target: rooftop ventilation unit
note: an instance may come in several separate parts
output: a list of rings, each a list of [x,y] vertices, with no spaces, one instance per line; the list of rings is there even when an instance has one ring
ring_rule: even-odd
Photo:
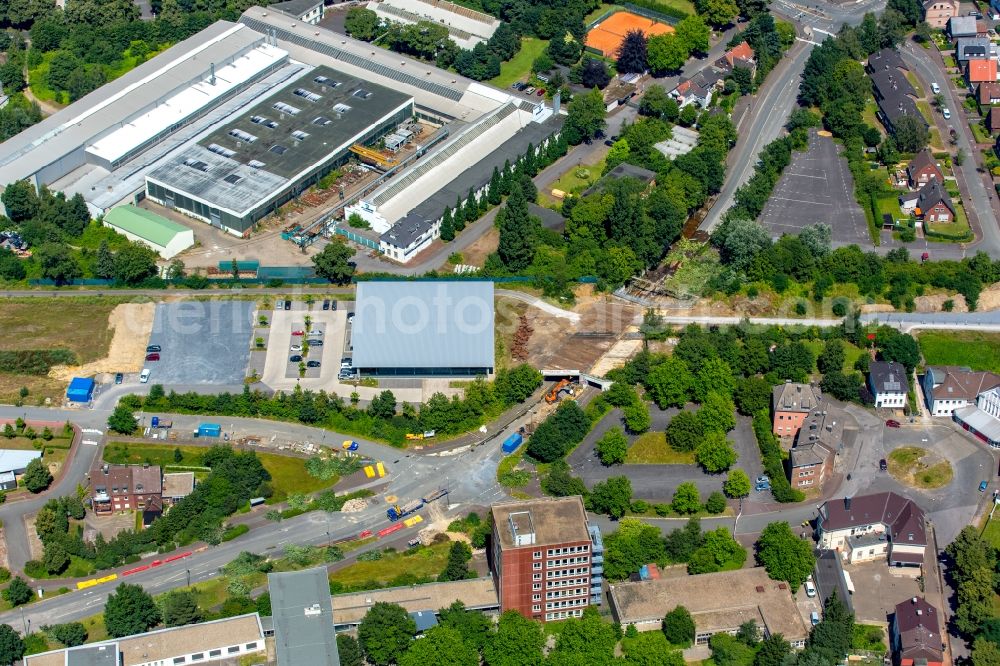
[[[248,162],[248,166],[255,168],[262,168],[266,166],[266,163],[256,160],[251,160]]]
[[[309,137],[309,134],[300,130],[295,130],[290,133],[294,138],[299,140],[303,140]]]
[[[256,141],[257,137],[242,130],[238,129],[232,129],[227,133],[231,136],[248,143],[252,143]]]
[[[319,125],[324,126],[329,125],[333,122],[330,118],[323,116],[318,116],[312,121],[314,125]]]
[[[250,118],[251,122],[273,129],[279,127],[277,122],[262,116],[255,115]]]
[[[211,152],[227,157],[231,158],[236,154],[235,152],[222,146],[218,144],[213,143],[208,146],[208,148]]]
[[[283,155],[287,150],[287,148],[279,144],[274,144],[269,150],[274,153],[279,155]]]
[[[280,111],[284,113],[288,113],[292,115],[297,115],[301,110],[297,108],[285,103],[281,102],[277,102],[273,104],[273,108]]]
[[[367,99],[371,97],[372,93],[369,91],[363,89],[359,89],[353,93],[354,97],[362,99]]]
[[[313,79],[316,83],[334,88],[339,87],[342,83],[324,76],[318,76]]]
[[[321,95],[317,94],[303,88],[298,88],[293,91],[294,94],[307,100],[313,102],[317,102],[322,99]]]
[[[333,107],[334,111],[340,114],[344,114],[350,111],[351,107],[345,104],[339,103]]]

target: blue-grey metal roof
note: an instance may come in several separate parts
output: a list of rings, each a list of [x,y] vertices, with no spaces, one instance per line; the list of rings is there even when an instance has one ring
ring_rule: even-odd
[[[358,283],[352,336],[354,368],[494,368],[494,285],[487,281],[371,281]]]
[[[418,633],[423,633],[439,624],[434,610],[422,610],[420,611],[410,612],[409,616],[414,620]]]
[[[88,646],[82,646],[68,649],[65,653],[65,666],[119,666],[119,651],[117,642]]]
[[[278,666],[298,666],[306,664],[313,666],[340,666],[333,621],[332,606],[325,566],[301,571],[268,574],[268,585],[271,598],[275,646]]]

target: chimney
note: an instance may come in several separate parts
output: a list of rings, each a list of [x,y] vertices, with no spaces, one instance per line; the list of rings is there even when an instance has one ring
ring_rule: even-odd
[[[851,508],[851,498],[852,497],[848,496],[844,498],[844,504],[845,510],[850,510]]]
[[[915,595],[913,598],[912,596],[911,602],[912,604],[916,604],[917,602],[917,598]]]
[[[922,611],[921,609],[917,609],[916,614],[917,616],[921,616],[922,615]]]

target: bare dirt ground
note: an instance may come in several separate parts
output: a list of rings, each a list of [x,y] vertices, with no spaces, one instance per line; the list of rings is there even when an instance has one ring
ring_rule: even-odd
[[[36,516],[34,514],[29,517],[25,517],[24,520],[29,544],[29,550],[32,560],[42,560],[44,552],[43,544],[37,534],[35,527]]]
[[[9,564],[6,540],[6,532],[0,528],[0,566],[9,569]]]
[[[147,343],[152,327],[156,307],[154,303],[129,303],[116,306],[109,315],[108,326],[114,333],[106,357],[80,366],[54,366],[48,376],[58,380],[68,380],[75,376],[86,376],[98,373],[139,372],[142,368]]]
[[[979,311],[1000,309],[1000,283],[995,283],[983,289],[978,300],[977,307]],[[956,305],[956,311],[960,296],[954,298]]]
[[[123,514],[114,514],[110,516],[94,516],[92,512],[88,512],[85,521],[85,528],[88,532],[93,531],[94,535],[99,532],[106,540],[111,540],[119,533],[125,530],[134,529],[136,524],[135,514],[131,511]]]
[[[565,320],[548,315],[533,308],[529,309],[534,332],[528,344],[530,362],[537,367],[588,371],[619,342],[621,335],[638,321],[642,314],[641,308],[623,305],[609,300],[604,296],[585,293],[578,296],[578,305],[573,310],[582,316],[577,324],[568,324]]]
[[[463,264],[480,267],[484,266],[487,256],[497,249],[499,241],[499,232],[495,227],[491,227],[486,233],[462,251],[463,259]]]
[[[945,311],[943,306],[946,301],[951,300],[953,304],[952,312],[968,312],[968,307],[963,295],[957,295],[951,296],[944,294],[930,295],[916,297],[914,300],[916,312],[936,312]]]

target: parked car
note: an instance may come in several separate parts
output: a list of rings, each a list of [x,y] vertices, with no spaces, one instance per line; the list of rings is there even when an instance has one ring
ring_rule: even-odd
[[[322,309],[325,311],[330,309],[330,300],[325,298],[322,305]]]
[[[300,345],[293,345],[290,347],[290,351],[295,352],[301,352],[302,350],[302,346]]]
[[[341,363],[341,367],[342,369],[347,368],[351,368],[352,366],[352,359],[348,357],[343,357]]]
[[[304,359],[303,358],[302,356],[298,354],[294,354],[289,357],[289,362],[296,363],[300,362]]]
[[[122,384],[123,382],[123,373],[120,372],[115,374],[115,384]]]
[[[289,300],[285,300],[284,303],[284,310],[288,311],[289,310],[291,309],[292,302]]]
[[[819,624],[820,620],[819,613],[816,611],[812,611],[810,615],[810,619],[811,625],[815,626],[815,625]]]
[[[317,368],[321,366],[321,361],[312,360],[307,362],[307,367],[312,368]]]
[[[884,472],[887,471],[887,461],[885,458],[881,458],[879,462],[879,467],[880,471]]]
[[[146,355],[145,360],[148,361],[159,361],[160,359],[160,354],[155,352],[154,353],[150,353]]]
[[[159,345],[149,345],[146,349],[147,354],[148,353],[155,352],[161,352],[162,350],[161,346]]]
[[[293,336],[302,336],[306,333],[302,330],[293,330],[291,334]]]
[[[940,87],[938,83],[936,82],[932,82],[931,84],[931,88],[933,93],[936,94],[940,93]]]
[[[811,598],[811,597],[815,597],[817,593],[816,588],[812,581],[807,580],[805,583],[805,587],[806,595]]]
[[[985,492],[987,490],[988,486],[988,481],[984,480],[980,483],[979,488],[980,493],[981,492]]]
[[[349,312],[347,316],[347,322],[348,324],[352,324],[354,319],[355,313],[353,312]]]
[[[902,425],[897,421],[892,419],[890,419],[885,422],[886,426],[890,428],[898,428]]]
[[[308,334],[311,336],[315,336],[320,337],[324,335],[324,332],[321,330],[313,330]]]
[[[536,92],[535,94],[540,97],[544,95],[547,89],[543,88],[539,88]]]
[[[520,83],[518,82],[516,82],[510,85],[511,89],[516,90],[520,89],[519,88]]]
[[[523,91],[526,95],[530,95],[534,93],[537,89],[533,86],[528,86],[528,87],[523,90]]]
[[[942,107],[942,114],[945,119],[949,119],[951,118],[951,114],[950,109],[946,107]]]
[[[605,140],[604,143],[607,146],[613,146],[614,142],[609,139],[607,140]]]
[[[322,346],[323,344],[323,340],[321,339],[310,339],[307,341],[310,346]]]
[[[140,374],[140,383],[147,383],[151,374],[151,370],[145,367]]]

